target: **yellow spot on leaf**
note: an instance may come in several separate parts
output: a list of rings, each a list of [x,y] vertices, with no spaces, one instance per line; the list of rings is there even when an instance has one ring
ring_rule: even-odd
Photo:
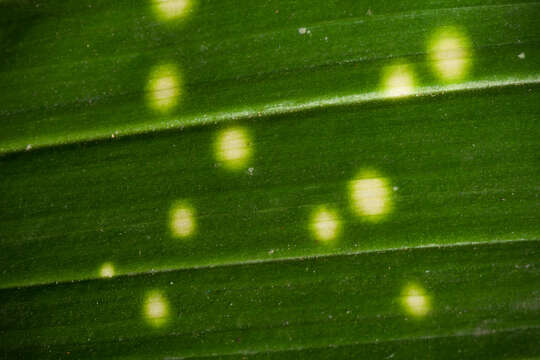
[[[422,317],[426,315],[430,310],[430,299],[423,288],[416,284],[412,283],[407,285],[404,289],[402,293],[402,304],[408,314],[417,317]]]
[[[153,7],[157,16],[162,20],[165,21],[173,20],[183,18],[187,16],[192,4],[192,0],[153,0]]]
[[[177,202],[171,210],[170,219],[170,225],[173,236],[182,238],[187,237],[193,234],[196,228],[195,216],[195,212],[193,208],[184,202]]]
[[[471,46],[468,38],[462,31],[454,27],[442,27],[435,32],[430,40],[428,50],[430,58],[435,73],[445,82],[450,82],[460,80],[466,76],[471,64]]]
[[[156,111],[167,112],[173,109],[178,105],[180,99],[181,93],[180,75],[174,64],[167,64],[165,65],[159,65],[152,70],[147,85],[147,95],[149,106]]]
[[[349,188],[351,204],[354,211],[357,215],[365,216],[367,220],[374,221],[378,221],[391,210],[391,193],[388,182],[385,178],[379,176],[374,172],[368,171],[364,171],[349,183]]]
[[[324,206],[320,206],[313,211],[311,218],[311,229],[316,240],[321,241],[319,242],[327,243],[335,239],[339,234],[340,230],[340,222],[339,217],[336,210],[330,209],[326,206],[322,205]]]
[[[151,325],[156,327],[161,326],[166,322],[168,315],[168,304],[166,298],[158,291],[152,291],[147,294],[144,303],[144,314],[146,319]]]
[[[109,262],[107,262],[102,265],[100,269],[100,276],[110,278],[114,276],[115,272],[113,264]]]
[[[414,73],[411,66],[406,64],[397,64],[388,66],[383,70],[382,85],[385,97],[399,97],[411,95],[415,92],[415,80]]]
[[[246,130],[242,128],[235,127],[224,130],[218,134],[215,144],[216,159],[221,162],[228,168],[232,170],[238,170],[245,167],[251,157],[252,147],[249,135]]]

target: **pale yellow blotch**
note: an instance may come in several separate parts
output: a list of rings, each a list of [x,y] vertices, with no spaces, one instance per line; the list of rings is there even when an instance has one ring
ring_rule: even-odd
[[[160,20],[164,21],[175,20],[185,18],[188,14],[192,6],[192,0],[153,0],[153,7],[156,14]]]
[[[168,310],[168,303],[166,299],[161,292],[157,291],[152,291],[147,294],[145,298],[144,305],[144,313],[145,317],[149,324],[156,327],[161,326],[167,321],[169,311]]]
[[[471,47],[470,42],[466,35],[460,29],[453,27],[443,27],[435,31],[429,42],[428,51],[431,63],[436,74],[445,82],[450,82],[460,80],[466,76],[471,64]]]
[[[162,112],[167,112],[175,108],[179,103],[181,95],[181,84],[180,75],[175,65],[171,64],[166,64],[155,67],[150,74],[147,86],[147,98],[149,106],[153,109]]]
[[[365,216],[367,220],[374,221],[378,221],[391,211],[392,201],[390,187],[386,179],[377,175],[377,173],[370,171],[363,171],[356,178],[349,183],[349,189],[351,205],[355,213],[361,216]]]
[[[406,286],[403,290],[401,300],[402,298],[402,304],[406,312],[411,315],[417,317],[422,317],[429,313],[430,309],[430,299],[423,288],[416,284],[412,283]]]
[[[103,277],[110,278],[114,276],[115,272],[113,264],[109,262],[107,262],[102,265],[99,272],[101,277]]]
[[[338,214],[336,210],[331,209],[326,206],[322,205],[317,208],[312,212],[310,226],[311,226],[311,230],[316,240],[324,243],[328,243],[336,239],[339,234],[340,230],[340,222]]]
[[[171,231],[174,237],[178,237],[183,238],[187,237],[193,234],[196,228],[195,213],[194,209],[191,206],[184,202],[178,202],[172,207],[170,215],[170,225]]]
[[[216,159],[221,162],[228,168],[232,170],[238,170],[244,168],[247,164],[251,156],[252,150],[252,146],[248,132],[242,128],[235,127],[224,130],[218,134],[215,144]]]
[[[414,72],[411,66],[407,64],[397,64],[393,65],[390,65],[384,68],[382,79],[382,86],[385,97],[397,97],[408,96],[414,94],[415,88],[415,79]]]

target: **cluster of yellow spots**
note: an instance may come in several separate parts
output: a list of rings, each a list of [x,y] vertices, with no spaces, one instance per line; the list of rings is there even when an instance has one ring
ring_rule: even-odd
[[[143,315],[150,326],[159,327],[163,325],[167,322],[169,311],[168,301],[161,291],[157,290],[152,290],[146,294],[143,304]],[[100,277],[105,278],[113,278],[115,274],[113,263],[107,262],[100,267],[99,272]]]
[[[463,31],[457,27],[449,26],[445,26],[436,30],[428,41],[428,46],[427,51],[432,69],[436,76],[445,83],[460,81],[465,77],[469,70],[471,63],[471,46],[469,40]],[[414,70],[412,65],[404,63],[398,63],[385,67],[383,70],[382,81],[381,85],[384,96],[389,97],[399,97],[413,95],[415,92],[416,84]]]
[[[181,100],[183,85],[181,73],[177,66],[171,63],[167,63],[155,66],[150,73],[146,91],[148,105],[153,110],[162,113],[169,113],[179,106]],[[248,132],[240,127],[234,127],[223,131],[219,133],[215,142],[215,154],[216,160],[229,170],[241,170],[247,163],[251,154],[251,145]],[[169,213],[169,227],[173,238],[188,238],[194,235],[197,228],[195,208],[187,201],[178,201],[173,204]],[[168,23],[185,19],[194,6],[193,0],[152,0],[152,7],[158,19]]]
[[[150,72],[146,86],[146,100],[149,107],[153,110],[162,114],[169,113],[179,106],[182,95],[183,83],[180,71],[174,63],[163,63],[153,67]],[[183,238],[187,237],[193,234],[196,228],[195,215],[194,209],[187,202],[179,202],[174,204],[170,212],[170,228],[173,236]],[[186,18],[193,5],[192,0],[151,0],[154,13],[159,20],[169,22]],[[162,293],[158,291],[151,291],[146,296],[143,307],[144,316],[150,325],[158,327],[165,324],[168,314],[168,302]],[[103,278],[112,278],[115,274],[114,265],[110,262],[105,262],[99,269],[99,276]]]
[[[390,211],[392,207],[392,193],[387,179],[380,176],[377,172],[370,170],[364,170],[359,173],[348,185],[349,200],[351,209],[354,214],[369,222],[377,222],[383,219]],[[340,232],[341,224],[337,210],[331,208],[327,205],[322,205],[312,210],[310,225],[311,230],[315,239],[321,243],[328,244],[337,239]]]
[[[169,113],[179,105],[182,95],[183,82],[180,71],[176,65],[172,63],[165,63],[160,65],[156,65],[150,72],[146,88],[147,100],[149,107],[155,111],[162,113]],[[193,6],[193,0],[152,0],[152,7],[157,18],[162,21],[168,23],[186,18]]]
[[[437,30],[429,41],[428,52],[434,73],[444,82],[451,82],[463,79],[470,67],[470,42],[461,30],[454,27],[444,27]],[[351,211],[355,215],[370,222],[379,222],[392,210],[392,195],[388,180],[374,171],[363,170],[347,184]],[[177,66],[171,63],[154,66],[150,73],[146,89],[148,106],[159,113],[169,113],[179,105],[183,86],[181,74]],[[214,152],[216,161],[229,171],[245,170],[251,158],[253,150],[249,132],[245,128],[231,127],[218,133],[214,142]],[[405,63],[395,63],[383,69],[382,84],[383,94],[388,97],[400,97],[415,94],[416,82],[413,66]],[[316,241],[325,244],[332,244],[340,235],[342,226],[338,210],[329,205],[319,205],[311,212],[310,229]],[[187,238],[193,235],[197,229],[195,209],[188,201],[178,201],[173,204],[170,211],[170,231],[174,238]],[[402,306],[407,313],[415,317],[423,317],[430,312],[430,298],[422,287],[415,283],[411,283],[404,287],[400,298]],[[169,306],[166,297],[157,289],[146,294],[143,306],[143,314],[150,326],[159,327],[166,323],[169,313]],[[167,22],[185,18],[193,5],[192,0],[153,0],[153,10],[159,19]],[[106,261],[99,270],[100,277],[111,278],[116,274],[112,263]]]
[[[218,163],[222,164],[225,169],[232,171],[240,171],[246,169],[252,154],[252,143],[248,131],[240,127],[232,127],[221,131],[217,135],[214,144],[214,150],[215,158]],[[197,228],[196,219],[196,213],[195,209],[188,201],[182,200],[174,203],[170,211],[169,218],[169,225],[172,236],[176,238],[188,238],[194,234]]]

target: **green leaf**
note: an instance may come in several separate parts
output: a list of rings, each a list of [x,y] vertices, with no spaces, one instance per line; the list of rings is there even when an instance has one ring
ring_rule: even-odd
[[[28,1],[0,0],[0,127],[0,264],[0,353],[6,358],[437,358],[532,358],[540,356],[540,270],[539,255],[540,102],[540,2],[477,0],[465,4],[457,0],[353,1],[272,1],[140,0]]]
[[[272,358],[328,358],[361,356],[378,357],[458,358],[515,358],[538,355],[539,350],[538,308],[539,250],[536,240],[495,244],[436,247],[289,260],[182,270],[62,284],[39,286],[0,291],[4,351],[5,357],[76,358],[143,358],[200,357],[220,355]],[[405,291],[412,286],[422,290],[422,295],[411,295]]]
[[[63,2],[7,0],[3,2],[2,16],[9,25],[4,37],[9,39],[1,61],[0,82],[5,90],[0,93],[2,128],[0,143],[2,151],[23,150],[29,143],[33,147],[107,137],[223,120],[233,117],[251,117],[323,106],[329,103],[349,103],[381,97],[382,77],[388,65],[409,64],[419,94],[445,91],[447,87],[472,88],[511,83],[538,82],[540,75],[537,19],[540,15],[540,3],[532,1],[475,0],[464,5],[454,0],[432,2],[423,0],[391,1],[294,1],[274,0],[265,2],[224,0],[218,3],[195,0],[180,19],[164,20],[154,13],[151,0],[119,1],[92,0]],[[457,40],[466,50],[454,52],[452,41],[441,42],[451,50],[441,55],[470,63],[462,75],[446,77],[444,84],[433,69],[431,51],[438,34]],[[162,65],[175,69],[174,106],[155,109],[144,92]]]

